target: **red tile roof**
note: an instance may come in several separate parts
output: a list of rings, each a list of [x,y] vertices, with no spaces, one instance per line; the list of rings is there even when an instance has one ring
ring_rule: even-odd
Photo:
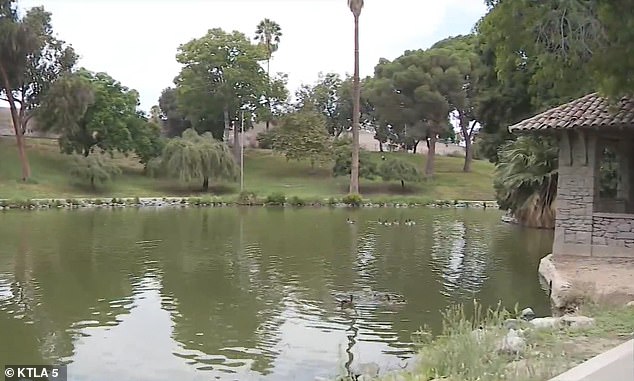
[[[596,93],[592,93],[578,99],[551,109],[527,119],[509,127],[510,132],[526,131],[550,129],[562,129],[608,127],[634,127],[634,100],[623,98],[619,101],[615,103],[610,103],[608,99],[600,96]]]

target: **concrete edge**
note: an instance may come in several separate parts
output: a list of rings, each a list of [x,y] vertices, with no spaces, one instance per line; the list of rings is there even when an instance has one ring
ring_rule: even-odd
[[[601,380],[610,381],[621,381],[634,380],[634,340],[630,340],[612,349],[598,355],[550,380],[551,381],[597,381]]]
[[[562,308],[566,306],[568,301],[568,295],[571,289],[571,284],[559,274],[554,263],[552,254],[549,254],[541,259],[538,270],[539,275],[544,278],[549,287],[550,300],[556,308]]]

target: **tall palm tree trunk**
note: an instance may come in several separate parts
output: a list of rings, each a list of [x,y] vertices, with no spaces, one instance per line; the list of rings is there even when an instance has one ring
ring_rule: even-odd
[[[267,101],[267,107],[269,111],[269,115],[267,118],[265,128],[267,132],[269,130],[271,115],[272,117],[270,102],[270,92],[267,96],[266,103]],[[270,60],[271,54],[269,50],[269,57],[267,60],[267,77],[268,83],[269,89],[271,84],[270,81]]]
[[[352,194],[359,194],[359,135],[360,101],[359,68],[359,18],[356,14],[354,17],[354,65],[353,90],[353,105],[352,128],[352,154],[351,173],[349,193]]]

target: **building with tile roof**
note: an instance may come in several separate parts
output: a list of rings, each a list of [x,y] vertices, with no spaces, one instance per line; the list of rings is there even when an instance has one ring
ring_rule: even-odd
[[[559,160],[556,208],[555,236],[553,246],[553,256],[564,255],[602,257],[623,257],[634,258],[634,100],[625,98],[612,102],[596,93],[592,93],[529,118],[509,127],[511,133],[534,133],[555,135],[559,143]],[[616,157],[618,169],[618,182],[615,196],[607,196],[601,193],[599,185],[599,170],[604,156],[610,150]]]

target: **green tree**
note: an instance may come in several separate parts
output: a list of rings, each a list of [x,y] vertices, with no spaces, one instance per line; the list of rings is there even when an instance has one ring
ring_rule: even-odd
[[[480,77],[483,71],[481,61],[476,46],[477,40],[475,35],[462,36],[452,37],[438,42],[433,45],[431,49],[438,49],[449,57],[459,72],[460,78],[460,82],[455,82],[460,85],[454,89],[447,89],[447,97],[453,110],[457,115],[461,132],[465,142],[465,160],[463,168],[463,172],[470,172],[473,158],[472,145],[474,130],[477,124],[475,109],[478,101],[478,94],[480,83]]]
[[[351,163],[352,159],[351,155],[352,149],[352,140],[349,138],[340,138],[335,141],[333,146],[334,162],[332,173],[334,177],[343,176],[350,176],[351,170]],[[368,151],[361,148],[359,158],[360,162],[359,167],[359,174],[360,178],[373,180],[378,174],[377,164],[372,160]]]
[[[403,55],[392,62],[382,59],[375,69],[375,78],[369,86],[370,92],[370,99],[376,108],[379,119],[391,126],[393,131],[401,131],[401,136],[406,136],[415,132],[420,136],[426,136],[428,147],[428,158],[426,162],[425,175],[429,178],[433,176],[434,168],[435,147],[437,136],[443,133],[449,126],[448,122],[452,92],[460,87],[461,80],[460,71],[455,67],[453,59],[444,52],[438,49],[407,51]]]
[[[392,158],[394,159],[384,160],[380,165],[378,170],[383,181],[391,181],[393,180],[400,181],[403,190],[405,188],[405,181],[412,182],[420,181],[421,177],[419,172],[415,165],[407,161]]]
[[[278,50],[282,35],[282,30],[279,24],[272,20],[266,18],[257,25],[255,33],[255,39],[266,51],[267,71],[267,77],[272,87],[275,83],[271,82],[270,71],[270,61],[274,52]],[[273,112],[268,113],[270,114],[265,114],[266,130],[268,130]],[[275,89],[270,88],[266,95],[266,104],[270,110],[271,106],[271,103],[269,99],[271,95],[270,92]]]
[[[25,148],[24,137],[29,120],[33,117],[34,111],[39,105],[43,96],[48,90],[52,83],[62,74],[70,71],[75,64],[77,57],[73,49],[62,41],[54,37],[51,22],[51,14],[47,12],[41,7],[30,8],[23,17],[19,17],[16,7],[16,2],[11,0],[1,0],[0,5],[0,100],[4,100],[9,104],[22,170],[22,179],[25,180],[32,176]]]
[[[172,137],[179,136],[187,129],[192,127],[192,124],[186,117],[185,111],[179,108],[178,93],[176,89],[171,87],[163,90],[159,98],[160,115],[164,122],[163,128],[167,137]],[[222,126],[219,134],[214,134],[214,130],[210,131],[217,138],[222,138]]]
[[[266,18],[257,25],[255,33],[255,40],[266,49],[267,75],[270,73],[270,60],[274,52],[278,50],[282,35],[282,30],[279,24],[272,20]]]
[[[163,152],[161,164],[167,174],[188,182],[198,178],[203,180],[202,191],[209,191],[209,179],[224,179],[235,180],[237,172],[236,164],[227,145],[217,140],[208,132],[199,136],[194,129],[189,129],[183,132],[182,137],[175,137],[167,142]]]
[[[550,228],[554,227],[554,201],[556,197],[557,183],[557,170],[558,148],[556,142],[551,139],[526,135],[504,145],[499,154],[499,162],[496,167],[496,173],[494,184],[497,199],[501,209],[511,211],[521,224],[528,226]]]
[[[352,110],[351,79],[342,80],[338,74],[334,73],[328,73],[324,74],[320,73],[318,81],[313,86],[303,85],[296,93],[296,107],[298,110],[305,109],[313,110],[323,115],[326,124],[326,128],[330,135],[337,138],[351,126]]]
[[[224,123],[224,141],[228,136],[232,122],[238,121],[241,110],[254,111],[266,96],[268,85],[267,77],[259,62],[265,58],[261,49],[251,43],[244,34],[236,31],[228,33],[218,28],[208,30],[206,35],[180,46],[177,56],[177,61],[184,66],[175,81],[178,92],[177,96],[179,107],[192,122],[195,129],[200,122],[214,123],[220,114]],[[239,134],[234,133],[233,149],[236,161],[240,161]]]
[[[152,121],[147,119],[141,115],[136,118],[132,118],[130,122],[132,124],[129,129],[134,148],[133,149],[141,164],[143,164],[145,170],[147,170],[148,163],[153,159],[160,156],[164,147],[164,140],[160,137],[161,130],[160,126]]]
[[[332,145],[331,139],[326,130],[324,118],[319,114],[310,110],[303,110],[286,115],[280,119],[280,126],[271,131],[272,137],[271,136],[273,150],[283,153],[288,160],[309,160],[313,167],[315,163],[324,161],[331,157]]]
[[[59,144],[62,152],[69,154],[76,153],[88,156],[97,149],[111,154],[115,151],[126,153],[135,150],[135,143],[132,137],[143,135],[132,132],[141,126],[136,108],[138,101],[138,93],[124,86],[105,73],[94,73],[81,68],[78,72],[59,79],[50,90],[38,110],[37,118],[43,130],[50,131],[60,134]]]
[[[256,106],[255,112],[257,120],[266,122],[266,130],[268,131],[270,122],[279,118],[285,113],[287,107],[289,94],[287,87],[288,76],[283,73],[277,73],[277,75],[273,77],[269,77],[269,82],[265,101]]]
[[[78,155],[73,157],[73,163],[71,164],[70,175],[74,178],[81,182],[88,182],[93,190],[96,189],[96,184],[104,184],[111,181],[114,176],[118,175],[122,172],[119,167],[107,161],[103,156],[95,155],[89,157]]]

